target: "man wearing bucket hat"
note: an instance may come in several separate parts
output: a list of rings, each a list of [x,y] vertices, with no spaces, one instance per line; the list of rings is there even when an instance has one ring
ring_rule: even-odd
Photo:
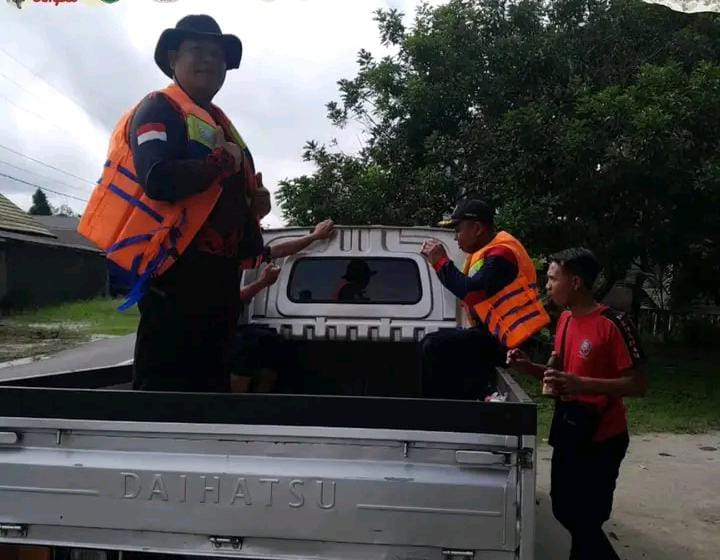
[[[356,302],[369,301],[365,292],[372,278],[378,272],[371,269],[365,260],[351,260],[348,265],[345,273],[342,277],[343,282],[336,294],[335,300],[345,302]]]
[[[217,22],[208,15],[189,15],[161,34],[155,50],[155,61],[164,74],[174,81],[164,89],[150,94],[123,117],[112,134],[106,167],[80,223],[79,231],[104,249],[117,275],[124,275],[132,291],[122,309],[138,302],[141,316],[135,350],[134,389],[152,390],[225,392],[230,389],[229,370],[233,337],[240,309],[239,268],[256,266],[271,255],[264,250],[259,220],[270,211],[270,198],[248,148],[228,117],[212,101],[223,85],[227,70],[239,68],[242,56],[242,42],[234,35],[223,34]]]
[[[505,364],[507,349],[519,346],[549,323],[549,319],[539,299],[534,263],[520,242],[509,233],[495,230],[493,209],[482,200],[464,200],[456,208],[452,215],[438,225],[455,228],[458,247],[469,255],[461,271],[450,260],[442,244],[434,239],[423,243],[422,254],[435,270],[442,284],[459,299],[465,308],[471,328],[440,331],[426,336],[421,343],[423,390],[427,397],[470,399],[482,398],[486,395],[494,367]]]

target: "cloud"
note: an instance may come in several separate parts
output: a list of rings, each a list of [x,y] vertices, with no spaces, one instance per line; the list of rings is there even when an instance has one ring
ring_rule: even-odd
[[[86,0],[82,3],[51,4],[26,2],[20,11],[11,4],[0,3],[3,33],[0,39],[0,118],[4,124],[0,132],[0,143],[92,182],[97,177],[104,161],[110,131],[121,115],[150,91],[163,87],[168,81],[152,61],[158,35],[184,15],[198,12],[200,3],[183,0],[171,3],[148,0],[122,0],[112,5],[98,5],[97,0]],[[274,190],[279,180],[312,171],[311,166],[301,160],[302,146],[308,138],[326,142],[336,137],[344,150],[353,151],[359,148],[357,127],[342,131],[332,128],[326,117],[325,103],[337,97],[337,79],[354,77],[356,53],[362,48],[381,53],[373,12],[379,8],[395,7],[409,13],[415,11],[416,0],[246,0],[238,2],[203,0],[201,10],[215,17],[225,32],[236,33],[244,42],[244,57],[240,70],[230,72],[216,102],[232,117],[250,148],[270,190]],[[33,163],[0,148],[0,172],[86,199],[93,185]],[[32,189],[0,177],[0,190],[26,209]],[[48,193],[52,204],[68,203],[80,212],[84,203]],[[276,207],[268,221],[279,226],[279,211]]]

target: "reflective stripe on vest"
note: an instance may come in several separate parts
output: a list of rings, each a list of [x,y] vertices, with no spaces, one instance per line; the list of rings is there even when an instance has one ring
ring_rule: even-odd
[[[517,347],[549,324],[550,320],[540,300],[534,263],[518,240],[509,234],[501,230],[490,243],[467,259],[464,270],[466,275],[474,275],[482,266],[486,255],[493,247],[502,246],[512,251],[517,261],[518,273],[516,279],[498,293],[480,302],[475,302],[468,298],[468,305],[477,317],[502,344],[509,348]]]
[[[219,198],[222,188],[219,181],[210,185],[201,192],[176,203],[158,201],[148,198],[137,177],[128,134],[135,108],[123,116],[112,133],[107,161],[100,179],[83,214],[78,231],[106,252],[107,258],[126,275],[132,287],[129,297],[119,310],[127,309],[142,297],[149,279],[163,274],[187,248],[208,218]],[[255,172],[251,155],[244,141],[230,121],[218,108],[214,108],[219,117],[218,122],[205,110],[199,106],[177,85],[172,84],[158,93],[164,95],[185,120],[189,152],[210,153],[215,147],[216,131],[221,127],[230,140],[242,147],[245,155],[243,174],[246,182],[255,180]]]

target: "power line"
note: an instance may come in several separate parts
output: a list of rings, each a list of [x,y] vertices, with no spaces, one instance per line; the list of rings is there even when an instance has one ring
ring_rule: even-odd
[[[74,133],[65,128],[60,126],[52,121],[46,116],[41,115],[23,106],[18,104],[14,101],[3,94],[0,93],[0,98],[11,104],[21,110],[33,116],[46,123],[51,125],[57,129],[61,132],[65,134],[69,134],[74,135]]]
[[[43,175],[29,169],[19,166],[15,165],[11,163],[0,159],[0,164],[22,171],[28,173],[32,174],[42,179],[50,181],[67,187],[81,192],[86,192],[85,190],[73,185],[66,183],[54,178]]]
[[[94,181],[83,178],[42,161],[34,158],[1,144],[0,143],[0,148],[8,151],[14,154],[39,164],[58,172],[59,172],[88,184],[95,185],[97,181]]]
[[[43,121],[48,122],[63,132],[69,132],[68,130],[55,124],[46,117],[16,103],[2,94],[0,94],[1,98],[18,108],[30,114]],[[0,160],[0,163],[19,170],[33,174],[43,179],[55,182],[75,190],[82,191],[83,189],[70,185],[59,180],[45,176],[31,170],[17,166],[5,161]],[[22,154],[4,146],[0,146],[5,149],[20,156],[75,178],[86,183],[94,185],[94,182],[84,179],[54,167],[41,161]],[[35,96],[37,95],[24,86],[19,82],[1,72],[0,77],[4,78],[26,92]],[[22,65],[18,60],[11,56],[7,52],[0,48],[4,52],[14,60]],[[52,86],[43,80],[47,85]],[[31,70],[24,65],[28,70]]]
[[[6,74],[2,72],[0,72],[0,76],[9,82],[12,83],[21,89],[30,94],[34,96],[38,96],[38,94],[30,90],[21,83],[12,78]]]
[[[97,120],[98,122],[102,123],[102,121],[96,117],[73,98],[59,89],[30,67],[0,46],[0,52],[4,53],[9,58],[32,74],[36,78],[40,80],[63,97],[76,105],[81,110]]]
[[[0,172],[0,177],[5,177],[17,182],[33,187],[35,187],[41,190],[50,192],[57,195],[76,200],[83,202],[88,202],[88,200],[70,195],[65,193],[59,192],[36,184],[31,182],[26,181],[10,175]]]
[[[0,52],[2,52],[8,57],[31,73],[31,74],[45,83],[54,90],[58,93],[64,97],[68,98],[68,96],[37,73],[23,62],[10,53],[6,50],[0,46]]]
[[[25,107],[18,104],[4,95],[0,94],[0,95],[4,100],[18,108],[40,119],[47,122],[62,132],[66,133],[75,134],[63,126],[58,124],[47,117],[39,114]],[[25,92],[38,99],[41,94],[32,91],[13,78],[2,72],[0,72],[0,77],[13,84]],[[76,102],[69,97],[65,96],[68,100],[74,104],[83,112],[92,117],[90,113]]]

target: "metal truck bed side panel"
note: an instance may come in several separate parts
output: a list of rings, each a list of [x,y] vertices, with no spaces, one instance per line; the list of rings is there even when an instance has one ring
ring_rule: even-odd
[[[58,526],[153,533],[159,547],[165,533],[201,535],[208,539],[217,535],[230,538],[326,541],[373,545],[414,546],[512,551],[518,543],[516,527],[518,456],[512,449],[483,444],[483,436],[476,436],[477,444],[423,442],[423,432],[415,432],[415,441],[407,442],[344,438],[339,439],[263,437],[239,434],[222,436],[199,433],[189,440],[187,434],[154,433],[152,423],[137,432],[112,432],[112,423],[97,422],[96,428],[61,431],[60,444],[55,430],[35,428],[12,429],[20,437],[18,443],[1,447],[2,481],[0,488],[0,522],[28,527],[30,532],[42,532]],[[371,438],[371,432],[356,437]]]

